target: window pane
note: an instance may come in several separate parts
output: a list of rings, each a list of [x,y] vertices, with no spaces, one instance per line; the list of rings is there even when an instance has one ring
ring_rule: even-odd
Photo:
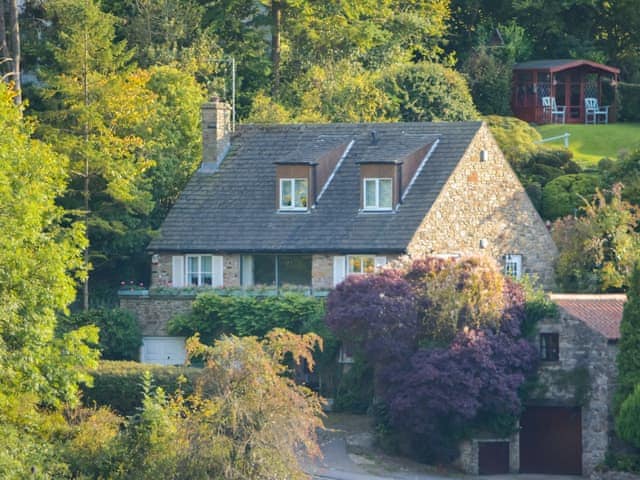
[[[295,182],[295,207],[300,208],[307,208],[308,188],[307,179],[296,179]]]
[[[275,286],[275,267],[276,259],[275,255],[254,255],[254,283],[257,285]]]
[[[211,274],[212,272],[212,257],[210,256],[202,256],[201,259],[201,267],[200,269],[202,273],[207,273]]]
[[[288,207],[292,206],[292,199],[291,180],[282,180],[281,183],[281,207]]]
[[[199,257],[187,257],[187,285],[198,285],[198,263]]]
[[[375,269],[375,265],[374,258],[372,257],[364,257],[363,259],[362,257],[363,269],[363,273],[373,273]]]
[[[367,179],[365,181],[364,204],[365,208],[377,208],[376,199],[376,179]]]
[[[348,273],[362,273],[362,268],[361,257],[354,256],[350,256],[349,259],[349,269]]]
[[[311,286],[311,270],[312,260],[310,255],[280,255],[278,258],[278,274],[279,286],[291,285],[302,286]]]
[[[392,183],[391,179],[380,179],[379,182],[379,208],[392,208]]]

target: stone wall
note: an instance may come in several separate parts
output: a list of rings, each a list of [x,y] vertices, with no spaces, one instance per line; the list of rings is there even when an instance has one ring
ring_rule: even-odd
[[[559,333],[559,362],[542,362],[539,371],[539,388],[533,392],[532,404],[582,407],[582,466],[584,475],[590,475],[596,466],[604,461],[613,426],[612,399],[615,388],[617,347],[607,341],[605,337],[587,327],[583,322],[561,311],[559,318],[542,320],[537,327],[539,333]]]
[[[151,288],[156,287],[166,287],[171,286],[172,274],[172,259],[173,253],[158,253],[152,256],[151,275]],[[240,287],[240,254],[229,254],[223,256],[223,287]]]
[[[333,288],[333,255],[312,255],[312,289],[329,289]]]
[[[417,257],[433,254],[487,255],[501,262],[506,254],[522,254],[523,272],[537,275],[546,289],[553,288],[553,263],[557,249],[538,213],[490,133],[485,124],[477,134],[411,241],[407,249],[410,256]],[[488,152],[488,158],[481,161],[481,150]],[[481,240],[486,240],[486,246],[481,249]]]
[[[184,296],[150,295],[122,295],[119,297],[120,307],[133,313],[137,319],[142,331],[142,336],[168,336],[167,327],[167,323],[174,315],[182,313],[187,313],[191,310],[191,306],[195,296]]]

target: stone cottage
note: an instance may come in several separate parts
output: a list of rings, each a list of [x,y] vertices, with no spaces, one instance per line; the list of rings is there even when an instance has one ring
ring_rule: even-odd
[[[160,235],[149,244],[152,261],[152,279],[150,291],[121,297],[121,305],[136,312],[144,330],[143,361],[178,362],[181,339],[166,338],[166,322],[172,314],[189,309],[190,298],[184,296],[186,287],[251,289],[261,285],[278,289],[293,285],[315,293],[328,290],[348,275],[368,273],[400,256],[419,257],[426,255],[487,255],[499,261],[510,275],[534,274],[548,287],[553,281],[552,264],[557,250],[545,226],[484,122],[291,125],[242,126],[235,132],[230,132],[228,106],[216,100],[202,106],[204,159],[162,225]]]
[[[616,357],[625,295],[554,294],[549,296],[559,307],[558,316],[538,322],[536,335],[541,359],[538,383],[520,419],[519,433],[510,438],[478,438],[463,444],[461,465],[468,473],[483,474],[517,472],[524,473],[588,475],[604,460],[613,426],[612,419],[612,401],[616,383]]]

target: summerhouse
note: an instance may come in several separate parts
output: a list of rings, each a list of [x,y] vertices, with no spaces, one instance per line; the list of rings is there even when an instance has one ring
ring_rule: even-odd
[[[565,59],[537,60],[516,64],[513,69],[511,107],[515,116],[527,122],[544,123],[603,123],[614,122],[616,118],[615,102],[616,96],[616,87],[620,72],[618,68],[601,64],[586,60]]]

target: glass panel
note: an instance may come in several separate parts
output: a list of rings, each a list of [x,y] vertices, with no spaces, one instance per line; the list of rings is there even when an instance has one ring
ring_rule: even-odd
[[[365,179],[364,206],[366,208],[377,208],[376,199],[376,179]]]
[[[362,273],[362,258],[357,256],[350,256],[349,259],[349,269],[348,273],[355,273],[357,274]]]
[[[281,181],[281,207],[292,207],[292,191],[291,187],[292,182],[289,179]]]
[[[308,188],[307,179],[296,179],[295,182],[295,202],[294,206],[298,208],[307,208]]]
[[[254,283],[257,285],[275,286],[275,271],[276,259],[275,255],[254,255]]]
[[[201,285],[212,285],[212,256],[202,256],[200,266],[201,272]]]
[[[190,285],[198,285],[198,264],[199,258],[192,256],[187,258],[187,283]]]
[[[392,183],[391,179],[380,179],[379,182],[379,208],[392,208]]]
[[[373,273],[375,269],[375,264],[374,257],[363,257],[362,261],[363,265],[363,273]]]
[[[311,286],[311,279],[312,259],[310,255],[278,255],[278,276],[279,286],[295,285],[296,286]]]

